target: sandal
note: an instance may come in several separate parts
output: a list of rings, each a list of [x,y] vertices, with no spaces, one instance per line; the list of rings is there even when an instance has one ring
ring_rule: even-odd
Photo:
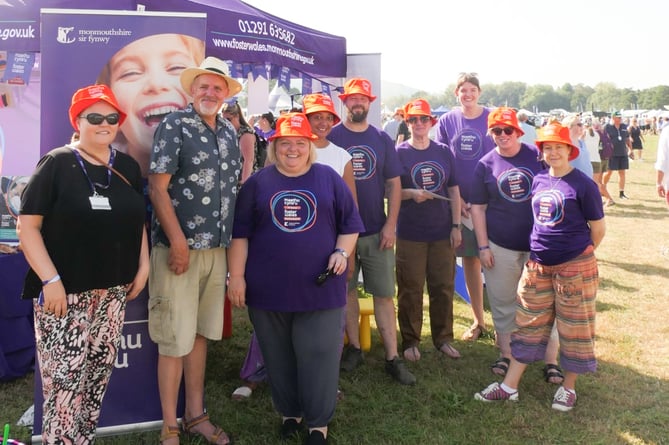
[[[247,399],[251,397],[253,390],[257,388],[258,384],[254,382],[245,381],[242,386],[235,389],[231,396],[232,399],[238,401]]]
[[[475,341],[481,336],[485,333],[485,331],[483,327],[477,324],[473,324],[462,336],[462,340],[469,341]]]
[[[415,362],[419,361],[421,357],[420,351],[419,350],[415,345],[404,350],[403,353],[404,358],[408,361]]]
[[[498,375],[502,377],[506,376],[510,363],[510,359],[505,357],[500,357],[490,366],[492,374]]]
[[[546,364],[543,369],[544,378],[546,382],[558,385],[562,384],[564,380],[564,376],[561,369],[555,364]]]
[[[447,342],[443,343],[439,349],[439,351],[451,358],[454,359],[458,359],[462,356],[461,355],[450,343]]]
[[[209,422],[210,418],[206,412],[189,420],[183,419],[183,429],[184,433],[192,435],[201,435],[208,443],[218,445],[232,445],[234,442],[231,434],[225,434],[224,430],[217,426],[210,424],[214,427],[214,431],[208,437],[205,433],[192,429],[196,426],[205,422]],[[221,438],[222,435],[226,440],[223,444],[219,444],[218,440]]]
[[[166,432],[161,434],[160,439],[160,445],[161,445],[165,442],[175,438],[179,441],[180,431],[180,430],[178,426],[167,426],[167,430]]]

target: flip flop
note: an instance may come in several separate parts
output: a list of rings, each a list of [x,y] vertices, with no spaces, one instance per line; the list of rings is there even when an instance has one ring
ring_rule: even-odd
[[[555,364],[546,364],[543,369],[544,378],[546,382],[554,384],[561,385],[564,380],[564,376],[561,369]]]
[[[480,336],[484,334],[485,331],[480,325],[476,324],[477,325],[473,325],[462,335],[462,339],[466,341],[476,341]]]
[[[506,376],[510,363],[510,358],[500,357],[490,366],[492,374],[498,375],[502,377]]]
[[[404,358],[408,361],[415,362],[419,361],[421,357],[420,351],[419,350],[415,345],[404,350],[403,353]]]

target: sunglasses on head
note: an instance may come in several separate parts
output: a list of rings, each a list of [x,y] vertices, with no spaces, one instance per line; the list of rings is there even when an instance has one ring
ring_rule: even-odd
[[[119,122],[120,118],[120,113],[112,113],[105,116],[99,113],[88,113],[90,114],[78,116],[87,120],[89,124],[94,125],[100,125],[105,119],[109,125],[115,125]]]
[[[412,116],[407,119],[407,123],[414,124],[420,120],[421,123],[427,123],[431,121],[431,117],[423,115],[424,116]]]
[[[495,127],[490,130],[494,135],[499,136],[503,133],[507,135],[512,135],[515,131],[516,130],[512,127],[506,127],[502,128],[498,127]]]

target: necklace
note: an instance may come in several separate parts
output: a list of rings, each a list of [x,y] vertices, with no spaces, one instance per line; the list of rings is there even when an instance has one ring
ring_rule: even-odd
[[[618,140],[621,141],[622,141],[622,138],[620,133],[620,129],[616,127],[616,128],[618,135]]]
[[[562,178],[561,175],[553,184],[553,179],[554,177],[549,174],[550,190],[553,191],[557,185],[558,185]]]

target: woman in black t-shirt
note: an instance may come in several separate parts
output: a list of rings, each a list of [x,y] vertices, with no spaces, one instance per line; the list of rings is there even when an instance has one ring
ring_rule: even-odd
[[[44,396],[42,443],[93,443],[102,400],[116,357],[123,325],[126,301],[134,299],[146,285],[149,268],[148,245],[144,226],[145,210],[140,167],[131,157],[109,147],[126,115],[121,111],[111,90],[105,85],[93,85],[79,90],[74,94],[69,112],[70,121],[80,136],[78,142],[52,150],[42,157],[23,194],[17,229],[20,242],[30,267],[24,284],[23,297],[34,299],[36,343]]]

